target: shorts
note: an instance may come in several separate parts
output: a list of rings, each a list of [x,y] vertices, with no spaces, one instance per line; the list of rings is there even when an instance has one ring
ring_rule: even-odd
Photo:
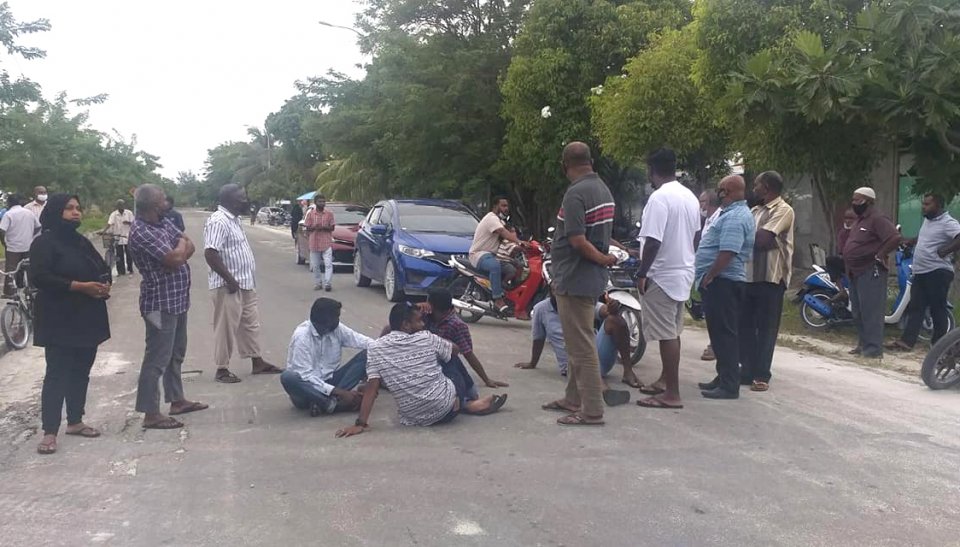
[[[642,329],[644,338],[647,342],[673,340],[679,339],[684,327],[684,302],[671,299],[658,285],[648,279],[646,291],[642,298],[643,309],[642,318]]]

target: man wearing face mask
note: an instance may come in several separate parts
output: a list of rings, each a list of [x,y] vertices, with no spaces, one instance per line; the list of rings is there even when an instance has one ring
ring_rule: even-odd
[[[362,395],[355,389],[366,376],[367,349],[374,340],[356,332],[340,322],[342,303],[328,298],[318,298],[312,306],[309,319],[298,326],[294,332],[289,346],[286,368],[280,377],[281,384],[296,408],[310,411],[311,416],[358,409]],[[362,350],[344,364],[342,357],[343,347]]]
[[[780,174],[774,171],[766,171],[757,176],[754,185],[754,195],[759,203],[751,211],[756,223],[756,231],[753,258],[746,266],[747,282],[739,329],[740,341],[741,384],[750,386],[751,391],[760,392],[769,390],[772,361],[776,345],[783,305],[784,294],[791,280],[794,245],[794,209],[782,199],[783,180]]]
[[[935,344],[945,333],[947,328],[947,302],[949,289],[954,277],[954,267],[952,255],[960,249],[960,223],[945,211],[945,200],[940,195],[926,194],[922,201],[922,212],[924,219],[917,239],[912,242],[915,246],[912,270],[914,275],[909,306],[907,323],[900,339],[886,347],[895,351],[911,351],[916,343],[926,310],[929,309],[934,329],[931,344]]]
[[[875,209],[876,193],[871,187],[860,187],[852,194],[851,207],[858,217],[843,248],[843,256],[849,281],[853,317],[858,333],[858,345],[849,354],[873,358],[882,357],[884,323],[889,265],[888,255],[900,244],[901,237],[895,225]]]
[[[46,204],[48,195],[45,187],[41,186],[34,187],[34,191],[33,194],[35,199],[23,207],[33,213],[39,218]]]

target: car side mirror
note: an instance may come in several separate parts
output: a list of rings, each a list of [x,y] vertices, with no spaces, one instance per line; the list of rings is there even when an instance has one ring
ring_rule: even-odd
[[[371,234],[381,236],[388,234],[388,228],[386,225],[378,224],[370,226],[370,230]]]

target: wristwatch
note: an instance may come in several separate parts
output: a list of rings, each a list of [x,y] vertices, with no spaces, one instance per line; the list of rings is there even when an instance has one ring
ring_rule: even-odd
[[[364,428],[368,427],[368,424],[360,419],[359,418],[355,420],[355,426],[363,427]]]

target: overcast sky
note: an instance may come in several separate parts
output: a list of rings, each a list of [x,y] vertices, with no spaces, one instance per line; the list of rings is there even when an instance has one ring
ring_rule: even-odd
[[[22,43],[46,49],[47,58],[33,61],[11,60],[5,65],[12,74],[22,73],[41,84],[47,98],[64,89],[74,98],[106,93],[111,97],[106,104],[91,107],[91,126],[104,131],[115,129],[127,137],[136,134],[139,147],[161,157],[163,175],[173,178],[180,169],[201,172],[207,150],[226,140],[245,140],[246,125],[261,125],[267,114],[278,109],[295,92],[294,81],[335,69],[356,76],[363,73],[354,66],[363,61],[352,32],[318,26],[319,19],[351,27],[357,6],[353,0],[166,0],[158,3],[135,0],[8,0],[14,15],[21,21],[44,17],[50,19],[52,31],[26,37]]]

